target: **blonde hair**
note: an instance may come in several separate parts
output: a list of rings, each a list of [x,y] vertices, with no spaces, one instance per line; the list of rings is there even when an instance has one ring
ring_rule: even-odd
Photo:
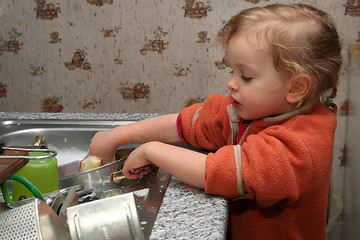
[[[289,77],[301,74],[306,74],[310,76],[312,80],[312,85],[307,95],[301,105],[311,101],[318,99],[330,90],[332,90],[331,97],[335,97],[342,61],[340,40],[334,22],[328,14],[312,6],[303,4],[290,5],[279,4],[275,4],[262,7],[256,7],[244,10],[232,17],[218,33],[218,41],[226,47],[233,36],[241,34],[249,40],[249,42],[261,47],[263,43],[270,47],[272,54],[275,69],[285,77]]]

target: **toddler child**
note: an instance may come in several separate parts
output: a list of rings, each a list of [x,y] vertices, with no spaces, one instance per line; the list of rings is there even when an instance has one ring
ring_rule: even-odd
[[[148,119],[95,134],[88,153],[108,160],[120,145],[138,143],[144,143],[131,153],[124,165],[123,172],[126,177],[131,179],[138,178],[140,174],[132,174],[130,170],[151,164],[156,165],[185,182],[199,188],[204,189],[206,193],[220,195],[230,199],[230,209],[228,237],[234,239],[326,239],[326,215],[328,191],[331,173],[333,141],[336,124],[336,116],[324,105],[323,96],[336,89],[342,61],[339,39],[335,26],[328,14],[311,6],[302,4],[294,5],[275,4],[264,7],[256,7],[245,10],[230,19],[218,34],[219,41],[226,47],[224,61],[232,70],[232,76],[227,86],[230,90],[230,96],[211,95],[204,103],[195,104],[182,110],[180,114],[171,114]],[[178,143],[183,141],[196,148],[213,151],[207,154],[177,147],[168,143]]]

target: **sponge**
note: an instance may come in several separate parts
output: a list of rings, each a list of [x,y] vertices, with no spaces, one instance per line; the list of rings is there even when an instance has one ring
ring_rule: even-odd
[[[101,164],[101,158],[100,158],[96,156],[88,156],[88,157],[82,160],[81,159],[80,166],[80,172],[88,171],[95,168],[99,167]]]
[[[102,159],[96,156],[88,156],[88,157],[82,160],[81,159],[80,166],[80,172],[88,171],[90,170],[101,166],[101,163]],[[115,155],[113,155],[110,160],[110,164],[111,163],[116,161]]]

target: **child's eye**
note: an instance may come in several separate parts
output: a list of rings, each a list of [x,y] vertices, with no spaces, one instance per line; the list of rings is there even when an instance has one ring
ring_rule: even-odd
[[[241,75],[241,79],[242,79],[246,82],[247,81],[249,81],[253,78],[251,77],[247,77],[242,74]],[[230,74],[234,74],[234,73],[233,69],[231,72],[230,70]],[[239,72],[241,72],[240,70]]]
[[[241,78],[245,81],[250,81],[252,78],[251,77],[247,77],[243,75],[241,75]]]

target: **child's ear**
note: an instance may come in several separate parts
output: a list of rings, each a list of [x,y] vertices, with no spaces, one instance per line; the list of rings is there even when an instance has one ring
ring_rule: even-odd
[[[286,99],[289,103],[293,104],[297,103],[301,103],[304,99],[309,91],[312,83],[310,76],[305,74],[300,74],[291,78],[289,88],[286,95]]]

